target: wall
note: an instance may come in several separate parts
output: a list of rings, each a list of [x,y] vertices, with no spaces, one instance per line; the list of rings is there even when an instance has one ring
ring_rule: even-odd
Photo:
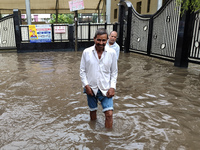
[[[111,15],[110,20],[111,18],[111,23],[119,22],[118,21],[119,9],[119,5],[118,7],[119,0],[111,0]],[[114,18],[114,12],[116,8],[117,10],[117,18]]]
[[[141,2],[140,1],[142,2],[141,9],[141,14],[143,15],[150,14],[154,14],[157,10],[157,0],[150,0],[150,7],[149,12],[147,12],[148,0],[130,0],[130,1],[135,9],[136,11],[137,6],[137,2]]]
[[[136,10],[137,1],[138,2],[142,1],[140,2],[142,2],[141,7],[141,14],[143,15],[150,14],[154,14],[157,10],[157,6],[158,0],[150,0],[150,7],[149,12],[147,12],[148,0],[129,0],[132,4],[135,10]],[[118,22],[119,10],[118,2],[119,4],[120,0],[119,0],[111,0],[111,23],[112,23]],[[114,19],[114,10],[117,9],[117,17],[118,18]]]

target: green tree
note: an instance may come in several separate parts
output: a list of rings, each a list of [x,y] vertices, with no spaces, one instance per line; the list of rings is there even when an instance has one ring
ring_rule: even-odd
[[[64,23],[73,24],[74,22],[74,15],[72,14],[58,14],[57,23]],[[56,23],[56,14],[52,14],[52,16],[50,22],[51,23]]]
[[[176,2],[178,6],[181,5],[181,15],[183,15],[186,11],[190,9],[192,12],[196,12],[196,11],[200,10],[200,0],[176,0]]]

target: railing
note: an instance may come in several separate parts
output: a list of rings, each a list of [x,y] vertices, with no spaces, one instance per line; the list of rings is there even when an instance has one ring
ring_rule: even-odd
[[[51,33],[55,36],[52,36],[52,41],[56,42],[57,41],[62,41],[60,42],[68,41],[68,24],[53,24],[52,27],[53,28],[55,29],[51,31],[55,31],[56,26],[57,27],[64,26],[65,30],[65,33],[59,33],[53,32]],[[22,42],[30,42],[29,37],[29,26],[27,25],[22,25],[20,26],[21,30],[21,34],[22,38],[21,39]]]
[[[29,30],[27,25],[22,25],[20,26],[21,30],[21,41],[24,42],[29,42],[30,41],[29,38]]]
[[[83,24],[78,24],[78,40],[82,41],[89,40],[87,41],[93,40],[95,33],[98,28],[106,28],[108,33],[108,34],[112,31],[113,31],[115,27],[114,26],[118,25],[116,24],[106,24],[108,23],[103,24],[99,24],[95,23],[96,24],[89,23],[85,23]]]
[[[108,34],[112,31],[117,29],[117,25],[119,24],[110,24],[104,23],[106,24],[99,24],[85,23],[81,23],[79,24],[78,25],[78,41],[88,41],[93,40],[95,33],[98,28],[106,28],[108,33]],[[72,29],[74,32],[74,25],[62,24],[52,24],[52,41],[57,42],[64,42],[69,41],[69,35],[72,31],[71,30],[69,34],[69,26],[73,26]],[[24,42],[29,42],[29,34],[28,25],[22,25],[20,26],[21,30],[21,37],[22,35],[21,41]],[[56,27],[61,27],[59,26],[64,26],[65,30],[65,32],[63,33],[56,33],[55,30]],[[73,36],[74,38],[74,35]]]

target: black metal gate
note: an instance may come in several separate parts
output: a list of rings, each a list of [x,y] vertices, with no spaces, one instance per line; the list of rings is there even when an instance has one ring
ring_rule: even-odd
[[[119,16],[120,25],[119,42],[121,49],[125,52],[136,52],[145,54],[157,57],[168,60],[173,61],[175,66],[182,67],[188,67],[188,62],[200,63],[200,10],[194,13],[190,9],[181,17],[180,12],[181,6],[176,6],[176,0],[168,0],[155,14],[151,15],[141,15],[137,13],[130,2],[126,1],[121,1],[120,4],[121,16]]]
[[[122,48],[124,47],[125,52],[126,51],[131,51],[143,53],[150,55],[152,55],[164,57],[168,59],[175,59],[175,55],[177,42],[178,31],[180,16],[179,11],[180,7],[176,7],[175,0],[169,0],[160,10],[153,15],[141,15],[137,13],[130,2],[125,1],[121,2],[122,9],[124,7],[123,17],[122,15],[123,20],[122,24],[129,22],[126,28],[122,25],[123,29],[123,37],[119,37],[123,40],[122,45],[123,43]],[[129,43],[126,41],[130,41]]]
[[[8,15],[10,16],[7,16],[3,18],[0,19],[0,48],[1,50],[12,49],[16,49],[16,45],[15,36],[14,26],[13,15]]]
[[[174,0],[170,0],[172,1],[168,1],[160,11],[153,15],[152,20],[153,18],[153,23],[151,47],[151,54],[159,55],[170,58],[175,59],[175,55],[177,43],[178,32],[180,16],[179,9],[181,8],[176,6],[176,1]]]
[[[190,53],[189,58],[191,61],[198,60],[200,61],[200,10],[196,12],[195,15],[194,25],[193,28],[194,26],[193,33],[191,46],[191,50]]]

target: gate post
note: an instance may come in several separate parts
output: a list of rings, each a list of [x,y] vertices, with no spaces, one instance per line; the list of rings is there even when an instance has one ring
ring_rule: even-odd
[[[188,60],[190,49],[191,49],[192,35],[192,31],[194,13],[192,13],[189,9],[181,18],[179,24],[178,34],[176,50],[174,66],[187,68],[188,66],[189,58]]]
[[[118,24],[119,23],[115,23],[114,25],[113,23],[113,31],[114,31],[118,32],[117,28]]]
[[[89,22],[88,27],[88,41],[90,41],[90,34],[91,30],[90,32],[91,29],[90,28],[91,26]]]
[[[120,27],[119,36],[119,42],[120,50],[124,49],[124,54],[129,52],[130,44],[131,27],[132,17],[132,3],[128,1],[121,0],[120,2],[119,9],[120,7],[119,16]],[[123,47],[124,45],[124,48]]]
[[[105,22],[104,27],[106,30],[107,28],[107,22]]]
[[[73,43],[74,39],[74,26],[73,25],[69,25],[68,28],[68,38],[70,45],[70,47],[73,47],[74,45],[74,41]]]
[[[124,7],[124,6],[120,3],[124,1],[122,0],[120,0],[119,11],[119,16],[118,20],[119,24],[119,32],[118,30],[119,34],[119,43],[118,41],[120,48],[120,50],[124,49],[122,48],[123,42],[123,28],[124,20],[123,22],[125,8]]]
[[[128,11],[127,22],[127,27],[126,32],[125,43],[124,48],[125,46],[124,51],[126,53],[131,52],[129,51],[130,45],[130,41],[131,33],[131,29],[132,15],[132,8],[130,7],[128,7]]]
[[[152,41],[152,37],[153,23],[153,19],[152,15],[149,22],[149,26],[148,37],[147,50],[147,55],[150,56],[151,52]]]
[[[14,26],[15,34],[15,38],[17,50],[18,53],[20,51],[21,39],[21,32],[20,28],[21,20],[21,12],[17,9],[13,9],[13,14]]]
[[[51,24],[52,36],[52,42],[54,42],[54,24]]]

